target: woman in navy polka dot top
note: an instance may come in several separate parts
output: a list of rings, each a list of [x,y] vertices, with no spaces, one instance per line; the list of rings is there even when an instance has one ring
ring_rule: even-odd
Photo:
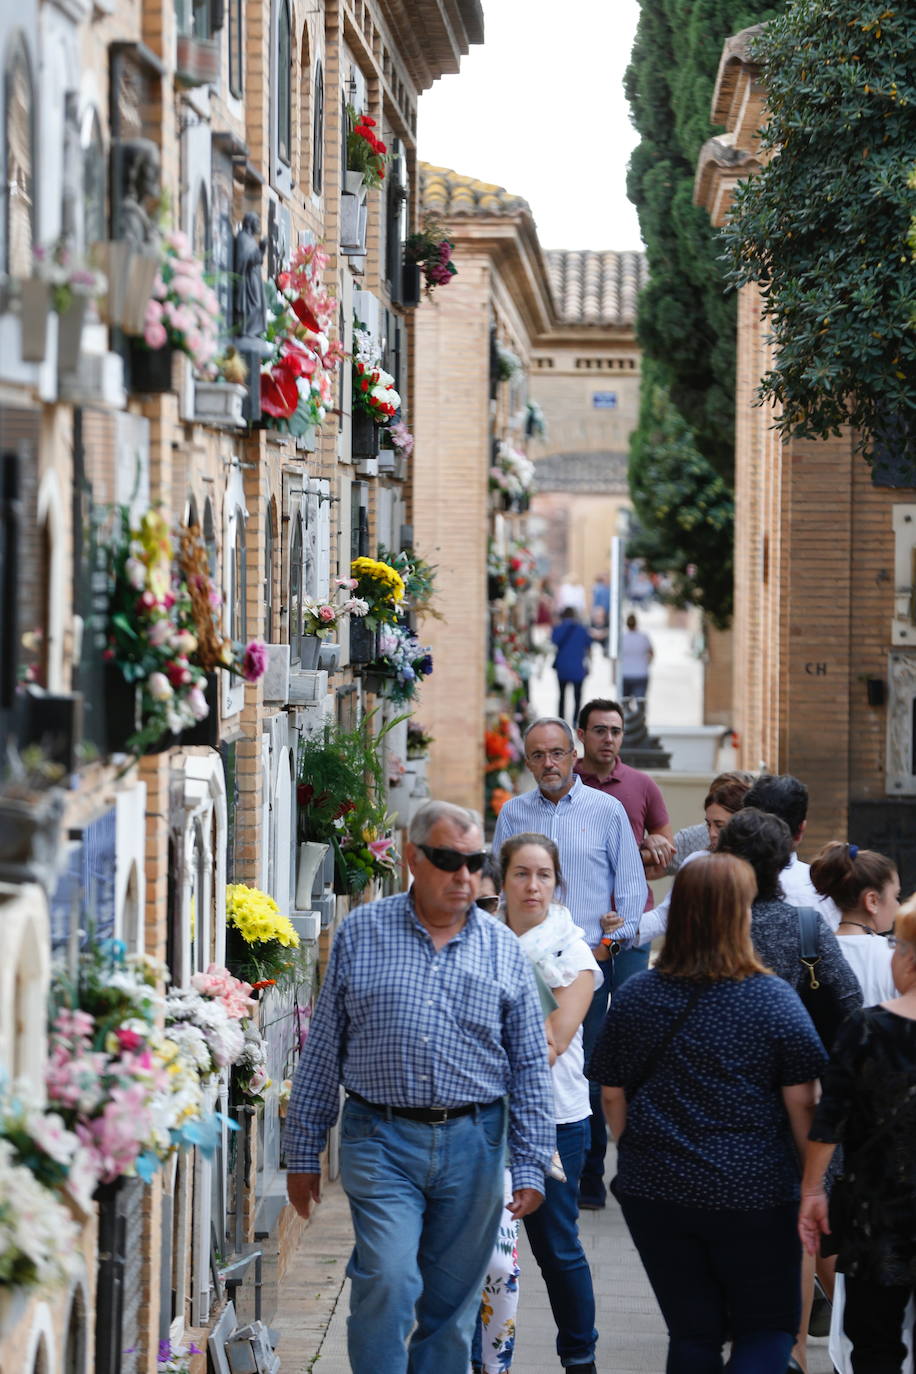
[[[653,968],[630,979],[615,996],[586,1073],[602,1084],[605,1113],[618,1146],[618,1173],[612,1185],[669,1328],[668,1374],[702,1374],[723,1369],[722,1347],[732,1340],[730,1369],[747,1374],[783,1374],[799,1327],[800,1249],[796,1228],[800,1160],[815,1105],[815,1084],[827,1056],[797,993],[760,963],[750,939],[750,909],[756,886],[752,867],[733,855],[709,854],[680,870],[673,889],[665,946]]]

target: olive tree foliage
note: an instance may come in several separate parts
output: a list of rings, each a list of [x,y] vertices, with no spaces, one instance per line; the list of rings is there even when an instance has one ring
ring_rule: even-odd
[[[911,232],[916,199],[912,169],[916,159],[916,5],[850,0],[796,0],[766,27],[755,47],[769,101],[762,147],[773,155],[762,172],[739,187],[724,234],[730,278],[735,284],[759,283],[774,348],[774,364],[761,381],[760,398],[777,406],[776,426],[785,437],[825,438],[850,424],[866,457],[889,447],[916,472],[916,280]]]
[[[776,13],[781,6],[740,3],[736,0],[644,0],[626,82],[632,119],[641,137],[629,168],[628,195],[637,208],[649,266],[649,282],[640,297],[636,330],[643,356],[639,423],[631,439],[629,477],[638,526],[627,551],[644,558],[651,569],[673,573],[677,596],[700,604],[720,626],[729,620],[732,598],[731,491],[734,465],[735,295],[727,288],[721,245],[705,211],[692,204],[696,159],[703,143],[717,131],[710,123],[711,95],[725,38]],[[668,499],[675,489],[682,493],[679,505]]]

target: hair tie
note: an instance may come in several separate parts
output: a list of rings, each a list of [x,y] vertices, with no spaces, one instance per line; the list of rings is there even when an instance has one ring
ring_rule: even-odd
[[[859,852],[859,847],[854,844],[848,843],[847,847],[850,859],[854,862]]]

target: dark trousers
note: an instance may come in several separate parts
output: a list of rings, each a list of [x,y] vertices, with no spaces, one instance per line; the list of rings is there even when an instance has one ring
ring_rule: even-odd
[[[605,983],[594,995],[591,1007],[583,1023],[583,1044],[586,1064],[604,1021],[610,996],[630,977],[648,967],[650,948],[647,944],[646,948],[628,949],[602,965],[605,975]],[[592,1113],[590,1120],[590,1144],[581,1176],[580,1195],[588,1201],[603,1202],[605,1196],[604,1173],[607,1144],[607,1130],[601,1102],[601,1084],[589,1081],[589,1090]]]
[[[903,1317],[912,1290],[906,1286],[885,1286],[855,1277],[847,1277],[843,1326],[853,1346],[851,1361],[854,1374],[900,1374],[907,1349],[901,1337]]]
[[[558,678],[559,694],[559,705],[558,714],[561,719],[570,720],[565,711],[565,705],[567,694],[567,688],[572,688],[573,696],[573,712],[572,723],[577,722],[580,708],[583,685],[583,680],[574,681]]]
[[[588,1141],[588,1119],[557,1125],[557,1146],[567,1178],[566,1183],[547,1177],[544,1204],[524,1219],[529,1244],[543,1276],[557,1329],[557,1353],[563,1365],[586,1365],[593,1361],[598,1334],[595,1328],[595,1301],[590,1267],[578,1234],[578,1181]]]
[[[785,1374],[800,1316],[800,1244],[796,1229],[797,1203],[751,1210],[705,1210],[621,1195],[620,1206],[669,1330],[669,1348],[665,1374],[716,1374],[726,1368],[733,1374]],[[727,1366],[723,1364],[722,1346],[730,1339],[733,1347]]]
[[[649,677],[624,677],[622,684],[622,694],[624,698],[633,697],[639,699],[645,699],[647,695]]]

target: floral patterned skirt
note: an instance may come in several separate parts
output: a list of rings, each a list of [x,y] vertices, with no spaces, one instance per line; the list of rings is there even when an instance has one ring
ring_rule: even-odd
[[[514,1352],[516,1331],[516,1315],[519,1301],[518,1222],[506,1208],[502,1215],[493,1253],[483,1287],[480,1312],[482,1327],[482,1367],[485,1374],[505,1374],[511,1367]]]

